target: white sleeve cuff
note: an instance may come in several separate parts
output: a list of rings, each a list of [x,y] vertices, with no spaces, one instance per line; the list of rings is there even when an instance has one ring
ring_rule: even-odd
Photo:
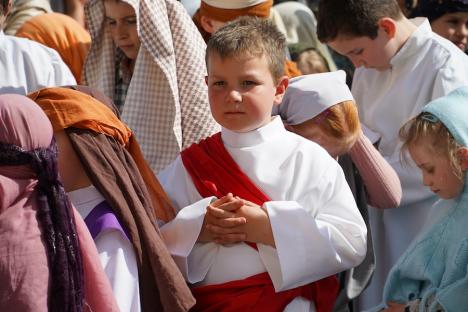
[[[210,267],[206,267],[212,261],[204,261],[195,265],[188,265],[193,262],[193,258],[199,258],[198,252],[192,257],[191,253],[195,245],[197,250],[201,249],[205,251],[204,260],[213,258],[217,249],[213,243],[203,244],[197,244],[197,240],[201,230],[207,207],[216,197],[209,197],[201,200],[180,210],[175,218],[161,227],[161,235],[168,249],[186,280],[192,283],[202,280]],[[196,271],[192,270],[196,267]]]

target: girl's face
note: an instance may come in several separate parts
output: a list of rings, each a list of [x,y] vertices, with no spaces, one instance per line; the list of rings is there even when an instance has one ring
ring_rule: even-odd
[[[445,14],[435,20],[431,24],[432,30],[436,33],[445,38],[451,41],[460,48],[464,52],[468,51],[468,12],[457,12]]]
[[[340,140],[332,137],[328,135],[322,130],[314,119],[311,119],[297,125],[289,125],[288,129],[297,134],[320,145],[322,147],[334,158],[346,153],[348,150]]]
[[[129,59],[136,60],[140,46],[140,42],[137,30],[137,21],[135,12],[132,6],[120,0],[105,0],[104,3],[105,8],[106,22],[110,30],[115,45],[120,48]]]
[[[408,147],[410,154],[417,166],[421,169],[423,178],[423,184],[428,187],[433,192],[443,199],[452,199],[457,197],[463,189],[463,180],[459,179],[455,174],[448,157],[435,152],[432,146],[433,142],[427,138],[422,138]]]

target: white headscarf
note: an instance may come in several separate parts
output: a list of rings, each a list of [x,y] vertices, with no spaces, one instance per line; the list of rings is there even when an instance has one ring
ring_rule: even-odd
[[[338,71],[300,76],[289,80],[289,84],[281,104],[274,107],[272,115],[280,115],[283,120],[288,124],[295,125],[302,123],[315,117],[332,106],[345,101],[355,101],[346,83],[346,73],[341,70]]]

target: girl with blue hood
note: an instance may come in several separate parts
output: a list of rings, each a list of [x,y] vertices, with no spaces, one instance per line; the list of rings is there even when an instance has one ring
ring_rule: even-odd
[[[414,241],[397,262],[389,274],[384,289],[383,297],[385,305],[380,306],[377,310],[392,311],[463,311],[468,305],[468,190],[467,186],[468,152],[468,86],[465,86],[431,102],[423,108],[422,113],[407,123],[400,131],[400,137],[415,163],[422,171],[424,185],[428,187],[442,199],[436,205],[444,206],[451,205],[442,217],[425,232]]]

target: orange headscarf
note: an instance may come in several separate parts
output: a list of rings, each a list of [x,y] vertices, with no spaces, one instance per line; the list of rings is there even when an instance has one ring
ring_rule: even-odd
[[[195,13],[192,19],[200,32],[206,43],[210,39],[211,34],[205,31],[201,25],[201,17],[206,16],[218,21],[223,22],[228,22],[235,19],[240,16],[244,16],[246,15],[267,18],[270,16],[270,11],[273,4],[273,0],[267,0],[267,1],[248,7],[236,9],[229,9],[221,8],[213,6],[207,4],[203,1],[201,1],[200,7]]]
[[[228,9],[212,6],[202,1],[198,13],[202,16],[206,16],[218,21],[223,22],[227,22],[235,19],[240,16],[255,16],[263,18],[266,18],[270,16],[270,10],[273,4],[273,0],[269,0],[252,6],[242,8],[234,9]]]
[[[81,78],[81,71],[91,43],[91,38],[88,32],[72,18],[66,15],[58,13],[48,13],[39,15],[28,20],[18,29],[16,36],[26,38],[40,43],[57,51],[63,60],[68,66],[79,84]]]
[[[121,122],[111,109],[91,96],[68,88],[46,88],[29,94],[28,97],[35,101],[44,111],[49,118],[55,132],[71,127],[89,130],[112,137],[128,150],[136,164],[141,175],[146,185],[154,207],[163,207],[155,211],[156,217],[166,222],[172,219],[175,214],[169,200],[153,172],[145,160],[141,152],[140,148],[131,131],[125,124]]]

